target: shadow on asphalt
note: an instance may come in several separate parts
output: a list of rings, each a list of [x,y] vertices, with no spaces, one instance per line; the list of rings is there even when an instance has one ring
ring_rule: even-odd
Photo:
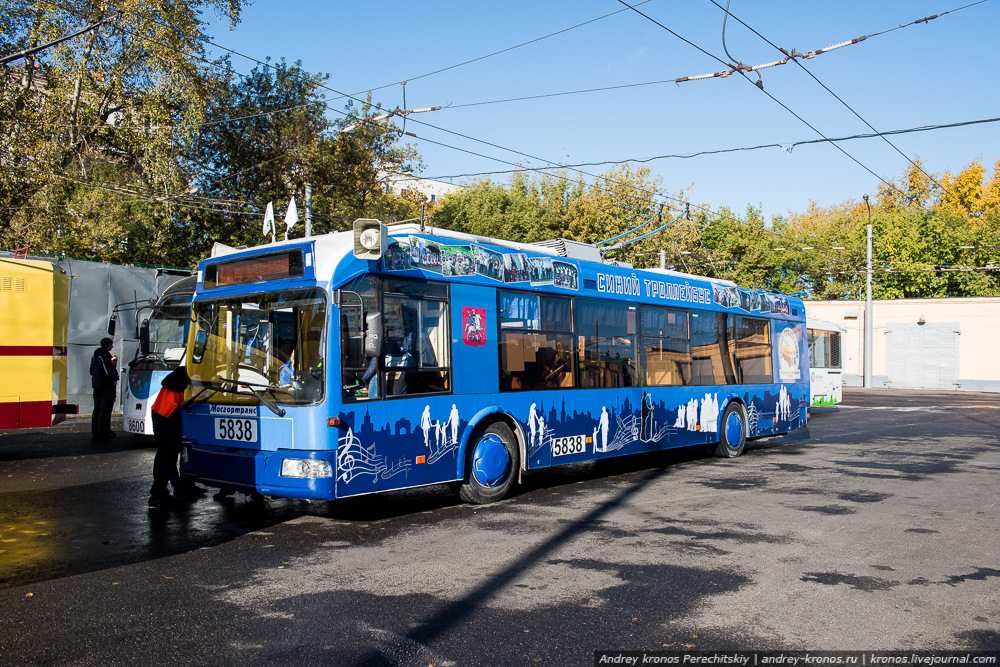
[[[99,453],[110,453],[151,448],[155,446],[152,436],[142,436],[124,433],[121,429],[121,417],[114,419],[111,426],[116,432],[116,437],[108,441],[95,442],[90,439],[91,426],[90,415],[82,417],[73,416],[54,427],[11,430],[0,430],[0,461],[19,461],[60,457],[83,456]]]
[[[117,453],[134,472],[113,479],[16,492],[0,492],[0,589],[166,557],[224,543],[240,536],[304,516],[316,516],[351,523],[375,522],[465,506],[447,484],[327,501],[276,498],[255,502],[240,494],[220,502],[211,499],[214,489],[197,502],[179,503],[167,510],[146,509],[153,450],[152,438],[119,434],[114,441],[94,443],[89,439],[90,419],[77,417],[50,428],[0,432],[0,461],[19,462]],[[515,503],[526,497],[543,502],[570,486],[614,481],[628,483],[637,490],[672,467],[712,457],[699,446],[560,466],[526,473],[507,501]],[[781,437],[750,443],[747,452],[779,446]],[[630,496],[619,494],[618,505]],[[600,515],[614,508],[608,505]]]

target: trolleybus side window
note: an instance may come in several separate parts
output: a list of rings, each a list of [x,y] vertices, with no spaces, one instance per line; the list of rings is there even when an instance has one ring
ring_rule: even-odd
[[[837,369],[841,368],[840,337],[840,332],[813,329],[807,330],[810,368],[832,368]]]
[[[448,287],[446,283],[396,279],[385,279],[383,304],[385,392],[387,396],[451,392],[450,344],[448,306]]]
[[[636,359],[637,329],[637,306],[626,302],[587,298],[576,298],[575,303],[578,364],[580,371],[580,386],[584,388],[608,388],[637,386]]]
[[[643,306],[641,310],[640,362],[644,379],[643,386],[681,386],[690,384],[691,374],[691,348],[688,327],[688,313],[682,310]]]
[[[734,358],[737,381],[741,384],[763,384],[773,382],[773,373],[772,350],[769,321],[763,319],[735,316],[732,337],[735,343]]]
[[[574,386],[572,322],[572,301],[568,298],[526,293],[501,291],[499,295],[500,333],[500,390],[508,391],[570,388]]]
[[[728,319],[727,314],[704,311],[692,311],[690,315],[690,325],[692,349],[692,385],[712,385],[735,384],[736,382],[732,358],[730,354]]]
[[[383,353],[381,348],[382,334],[379,318],[372,316],[380,312],[377,277],[365,275],[356,279],[340,290],[340,307],[343,396],[345,400],[375,398],[382,395],[379,390],[381,357]],[[377,344],[373,345],[366,351],[366,335],[370,335]],[[378,331],[367,331],[367,326],[371,321]],[[375,367],[370,375],[369,370],[374,360]]]

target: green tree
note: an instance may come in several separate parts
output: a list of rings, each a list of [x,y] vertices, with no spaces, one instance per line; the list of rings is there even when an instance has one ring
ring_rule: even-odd
[[[978,218],[985,212],[986,196],[984,180],[985,170],[980,160],[975,160],[954,177],[947,171],[941,178],[942,189],[938,201],[938,206],[943,209],[954,212],[965,217]]]
[[[392,196],[386,184],[390,174],[414,169],[418,157],[412,146],[398,145],[399,133],[390,121],[371,121],[380,111],[368,102],[356,106],[350,102],[344,119],[330,122],[322,91],[326,76],[305,72],[299,63],[287,64],[283,61],[256,67],[248,76],[238,79],[211,103],[210,116],[221,120],[204,125],[194,146],[191,171],[197,174],[197,195],[231,205],[210,210],[193,210],[174,220],[171,235],[176,240],[175,251],[191,258],[205,255],[214,241],[236,246],[255,245],[270,239],[261,235],[262,214],[268,202],[273,202],[280,229],[282,214],[292,197],[296,197],[302,219],[305,183],[313,185],[314,234],[347,229],[360,216],[390,221],[415,216],[422,198]],[[301,222],[291,236],[304,234]]]
[[[516,173],[508,183],[497,183],[488,179],[470,184],[461,192],[445,197],[435,213],[435,225],[472,234],[523,242],[560,238],[586,243],[596,243],[624,233],[649,220],[648,225],[620,239],[624,243],[654,229],[682,213],[683,190],[671,198],[676,204],[662,207],[656,200],[662,197],[660,179],[652,177],[649,168],[626,165],[598,176],[588,185],[572,173],[563,171],[531,177],[523,172]],[[698,232],[691,220],[684,219],[648,238],[611,249],[617,242],[602,247],[611,259],[630,263],[637,267],[659,266],[659,249],[669,243],[671,262],[687,256],[689,247],[699,247],[699,258],[705,254],[697,243]]]
[[[859,294],[863,296],[864,276],[859,276],[857,272],[864,268],[866,259],[866,240],[867,208],[863,202],[849,200],[843,204],[822,208],[812,202],[805,213],[791,215],[776,222],[775,227],[777,234],[776,247],[786,248],[779,253],[786,285],[798,281],[800,286],[793,291],[804,291],[810,298],[823,299],[858,298]]]
[[[584,185],[563,172],[553,174],[544,174],[532,179],[524,173],[516,173],[508,184],[496,183],[488,179],[471,184],[460,192],[446,196],[434,214],[435,224],[456,231],[522,242],[530,242],[566,236],[571,217],[571,208],[582,196]]]
[[[979,234],[967,225],[964,216],[942,209],[933,209],[899,214],[877,216],[874,227],[874,264],[877,275],[873,291],[876,298],[919,298],[957,296],[980,296],[998,294],[996,273],[968,270],[970,257],[965,252],[968,247],[975,247],[989,241],[989,233]]]
[[[5,53],[38,46],[94,22],[109,19],[100,28],[24,58],[0,71],[0,121],[7,131],[0,150],[0,244],[13,245],[28,242],[53,249],[78,249],[91,255],[114,260],[132,258],[146,246],[135,243],[172,214],[168,202],[187,189],[188,177],[176,157],[188,144],[218,81],[216,70],[207,62],[202,35],[205,11],[226,15],[233,25],[238,21],[243,0],[94,0],[67,5],[13,0],[0,9],[0,32]],[[110,195],[118,192],[120,201],[109,208]],[[94,227],[84,234],[79,225]],[[97,227],[87,223],[99,219]]]
[[[317,149],[317,169],[315,177],[321,185],[316,200],[319,231],[331,231],[349,229],[356,218],[374,218],[389,222],[417,217],[423,197],[413,193],[399,198],[389,191],[391,176],[417,173],[423,166],[415,146],[400,143],[402,134],[392,118],[379,121],[371,120],[385,114],[380,107],[373,105],[369,96],[362,104],[348,103],[345,117],[331,124]]]
[[[923,160],[916,159],[905,170],[903,176],[898,181],[880,182],[878,186],[877,200],[879,208],[886,211],[901,211],[928,208],[940,193],[940,189],[931,175],[926,172]]]
[[[786,275],[780,270],[782,257],[773,250],[776,245],[776,233],[774,227],[766,223],[759,209],[748,206],[745,217],[738,217],[725,207],[719,214],[704,217],[706,222],[700,235],[699,245],[704,245],[707,263],[699,272],[734,281],[740,286],[794,292],[802,291],[802,285],[800,280],[785,281]]]

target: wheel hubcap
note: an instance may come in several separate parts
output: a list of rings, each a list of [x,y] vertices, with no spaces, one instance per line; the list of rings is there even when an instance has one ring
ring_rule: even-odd
[[[510,463],[510,455],[502,440],[496,434],[488,434],[478,441],[473,454],[473,468],[472,473],[478,483],[484,486],[492,487],[500,483],[507,474]]]
[[[732,412],[728,417],[725,426],[725,433],[727,442],[730,448],[734,448],[738,447],[743,435],[743,425],[741,419],[737,412]]]

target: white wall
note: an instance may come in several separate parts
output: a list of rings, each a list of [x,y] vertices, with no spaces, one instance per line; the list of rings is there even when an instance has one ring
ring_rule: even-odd
[[[873,385],[884,386],[888,382],[886,364],[886,325],[896,323],[917,325],[921,319],[928,324],[957,324],[959,332],[958,389],[976,391],[1000,391],[1000,297],[877,300],[873,301]],[[842,339],[842,351],[845,385],[861,386],[864,373],[864,301],[805,301],[808,317],[838,323],[846,329]],[[921,363],[920,359],[913,359],[912,363]]]

